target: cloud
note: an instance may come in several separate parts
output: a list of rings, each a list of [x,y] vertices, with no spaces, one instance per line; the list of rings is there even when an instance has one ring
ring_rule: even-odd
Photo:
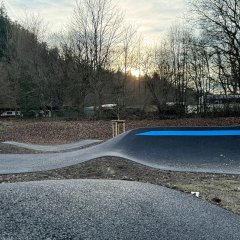
[[[22,9],[26,8],[30,10],[34,10],[45,9],[45,10],[50,7],[50,8],[54,7],[63,6],[69,6],[73,5],[66,0],[60,0],[56,1],[52,0],[8,0],[8,1],[11,5],[16,7]]]
[[[181,21],[181,18],[186,8],[185,4],[185,0],[126,0],[121,0],[120,5],[125,11],[126,17],[130,23],[134,23],[139,26],[139,30],[143,33],[148,40],[157,38],[165,33],[170,27],[173,23],[177,21]]]
[[[126,18],[128,22],[133,23],[138,27],[140,32],[141,32],[149,39],[156,39],[160,35],[167,31],[167,30],[171,25],[174,21],[178,21],[178,18],[182,16],[185,8],[185,0],[113,0],[118,3],[120,7],[125,13]],[[38,13],[45,19],[49,22],[51,27],[53,31],[57,31],[61,29],[68,21],[73,11],[75,0],[7,0],[6,6],[9,12],[10,16],[16,20],[24,15],[24,12],[28,11],[29,12]]]
[[[53,33],[61,30],[63,26],[65,26],[67,23],[73,11],[74,3],[74,1],[62,0],[54,1],[56,0],[8,0],[5,4],[9,14],[12,19],[17,21],[24,18],[26,14],[26,12],[29,13],[33,13],[39,15],[49,24],[49,27]]]

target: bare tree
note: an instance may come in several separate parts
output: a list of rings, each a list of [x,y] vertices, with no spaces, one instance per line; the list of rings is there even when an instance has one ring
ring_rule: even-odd
[[[148,76],[146,80],[146,86],[150,93],[150,97],[152,104],[156,106],[158,110],[159,116],[163,115],[165,110],[166,110],[167,102],[171,100],[171,96],[173,93],[173,89],[172,74],[173,76],[170,54],[169,49],[166,43],[164,43],[160,46],[157,46],[147,53],[151,52],[151,56],[150,59],[152,60],[152,64],[147,66],[150,67],[154,72],[152,76]]]
[[[122,15],[118,8],[114,5],[112,0],[78,0],[76,3],[72,25],[72,31],[79,54],[83,61],[87,63],[92,71],[89,77],[92,88],[96,98],[96,106],[102,107],[103,101],[103,97],[104,93],[103,90],[106,84],[106,79],[103,78],[104,74],[102,74],[105,69],[109,68],[110,64],[110,57],[113,52],[118,46],[121,38],[120,25],[122,21]]]
[[[185,108],[187,95],[187,89],[189,84],[188,67],[188,54],[189,48],[188,50],[189,38],[189,32],[180,25],[176,25],[171,28],[168,40],[169,41],[170,51],[172,66],[172,80],[175,87],[175,100],[178,105],[184,108]]]
[[[214,62],[217,66],[220,74],[219,78],[219,82],[225,91],[234,94],[239,93],[240,89],[240,4],[239,0],[201,0],[199,1],[191,1],[191,5],[193,13],[194,13],[203,32],[209,47],[213,48],[211,49],[212,53],[214,56]]]
[[[208,107],[206,101],[207,96],[214,91],[214,82],[212,76],[213,72],[211,71],[210,66],[211,57],[207,47],[204,41],[200,38],[194,36],[190,36],[188,46],[189,49],[188,54],[188,64],[189,86],[193,88],[196,92],[197,102],[197,113],[207,113]]]
[[[89,94],[90,88],[90,76],[91,70],[89,65],[85,62],[81,60],[81,57],[75,49],[75,45],[70,43],[65,43],[62,47],[62,54],[63,60],[61,65],[63,73],[64,79],[65,92],[64,97],[66,104],[72,106],[77,106],[79,114],[82,114],[84,110],[85,98]]]
[[[49,24],[45,21],[41,15],[39,14],[30,13],[26,11],[24,17],[19,20],[19,22],[23,28],[34,34],[39,42],[46,42],[48,37],[48,32],[49,34],[48,28]]]

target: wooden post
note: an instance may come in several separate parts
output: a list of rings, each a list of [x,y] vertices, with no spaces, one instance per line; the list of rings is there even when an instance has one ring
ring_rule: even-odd
[[[115,125],[112,120],[112,131],[113,139],[115,136]]]
[[[124,120],[123,127],[123,132],[126,132],[126,124]]]
[[[119,135],[118,134],[118,124],[119,123],[115,122],[115,136]]]
[[[115,137],[122,133],[124,133],[126,130],[126,125],[125,120],[113,120],[112,123],[112,127],[113,137]]]

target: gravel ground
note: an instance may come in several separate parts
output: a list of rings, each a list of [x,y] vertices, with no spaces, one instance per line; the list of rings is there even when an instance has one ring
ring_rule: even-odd
[[[50,144],[62,144],[80,141],[86,139],[100,139],[102,140],[112,138],[112,132],[111,121],[53,121],[15,121],[11,120],[7,121],[0,120],[0,140],[5,141],[13,141],[47,145]],[[198,118],[194,119],[188,118],[187,119],[167,120],[153,120],[131,121],[126,121],[126,126],[127,130],[144,127],[168,126],[227,126],[240,125],[240,118],[229,118],[207,119]]]
[[[199,173],[182,173],[156,170],[142,165],[125,160],[108,157],[90,161],[82,164],[62,169],[37,173],[6,175],[0,176],[0,183],[20,182],[45,180],[68,179],[109,179],[146,182],[164,186],[186,192],[200,192],[200,197],[204,199],[236,213],[240,214],[240,176],[232,175],[207,174]],[[7,141],[11,141],[28,142],[34,144],[60,144],[69,143],[85,139],[107,139],[111,137],[111,123],[107,121],[92,122],[92,121],[77,122],[55,121],[0,121],[0,139]],[[153,121],[133,121],[127,122],[127,129],[131,129],[140,127],[161,126],[227,126],[240,125],[240,118],[222,118],[220,119],[187,119],[175,120]],[[35,153],[28,150],[12,147],[7,147],[0,144],[0,153]]]

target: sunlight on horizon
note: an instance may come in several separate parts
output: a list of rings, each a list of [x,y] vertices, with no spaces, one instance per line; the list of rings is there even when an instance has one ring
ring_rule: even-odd
[[[140,69],[130,68],[132,69],[129,69],[130,74],[135,77],[138,78],[142,76],[144,76],[144,71]]]

